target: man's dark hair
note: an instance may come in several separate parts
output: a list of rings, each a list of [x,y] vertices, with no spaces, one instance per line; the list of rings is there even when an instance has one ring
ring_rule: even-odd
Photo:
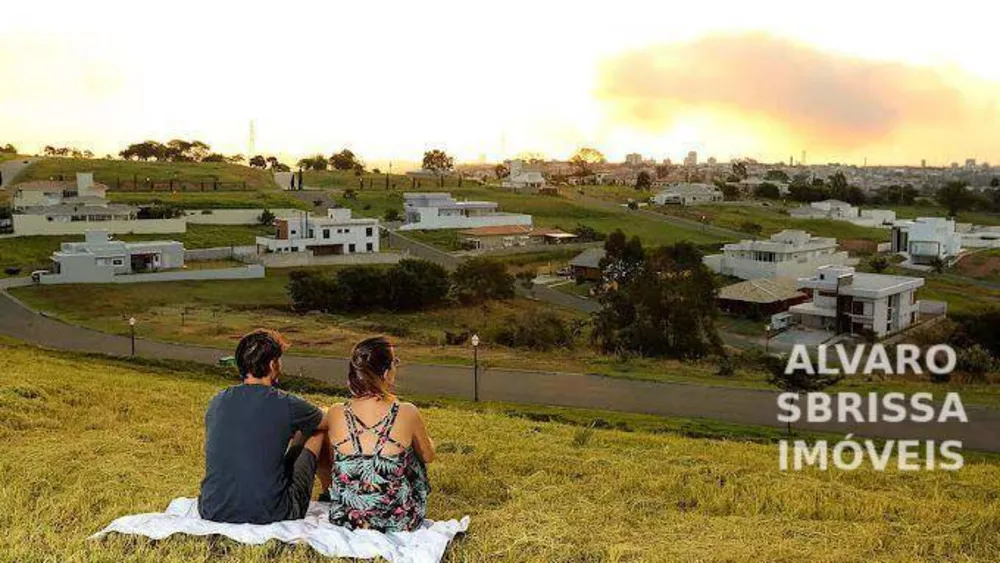
[[[271,370],[270,363],[281,357],[288,345],[281,335],[274,331],[259,328],[243,337],[236,348],[235,357],[241,379],[245,379],[250,375],[259,378],[268,376]]]

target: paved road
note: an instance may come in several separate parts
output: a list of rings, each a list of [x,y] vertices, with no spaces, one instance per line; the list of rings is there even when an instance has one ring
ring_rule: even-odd
[[[2,175],[0,184],[0,188],[5,188],[10,184],[20,171],[30,165],[34,160],[30,158],[17,158],[19,159],[10,160],[0,163],[0,175]]]
[[[635,381],[592,375],[500,369],[486,369],[480,375],[480,398],[486,400],[614,410],[668,416],[709,418],[741,424],[777,426],[775,393],[769,391],[684,384]],[[16,282],[5,280],[0,286],[0,334],[53,348],[128,356],[130,339],[66,324],[32,311],[12,298],[2,287]],[[918,424],[853,423],[799,424],[811,429],[900,439],[959,439],[970,449],[1000,451],[1000,410],[967,407],[970,423]],[[472,397],[472,369],[459,366],[405,365],[400,376],[400,391],[432,396]],[[137,341],[137,354],[144,357],[164,358],[213,363],[227,351],[206,347],[143,340]],[[346,371],[346,361],[341,358],[290,356],[285,359],[286,371],[342,385]],[[488,360],[489,350],[485,347],[481,356]]]

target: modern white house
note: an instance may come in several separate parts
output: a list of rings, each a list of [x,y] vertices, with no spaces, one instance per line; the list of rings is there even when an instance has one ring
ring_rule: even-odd
[[[182,243],[174,241],[126,242],[111,239],[107,231],[87,231],[84,242],[62,243],[60,249],[52,254],[52,269],[40,278],[41,283],[109,283],[117,276],[160,271],[184,267],[184,249]]]
[[[862,210],[846,202],[833,199],[828,199],[789,210],[789,216],[801,219],[826,219],[847,221],[860,226],[883,228],[888,228],[896,221],[896,213],[892,210],[872,209]]]
[[[848,253],[838,250],[837,240],[833,238],[814,236],[802,230],[784,230],[765,240],[745,240],[724,245],[722,254],[709,255],[704,257],[703,261],[708,268],[717,273],[733,276],[748,280],[766,278],[796,278],[808,275],[815,271],[818,267],[828,265],[845,265],[848,261]]]
[[[18,236],[84,234],[88,231],[99,230],[111,233],[150,233],[154,234],[181,233],[186,232],[186,221],[182,218],[158,219],[139,219],[139,209],[128,205],[110,204],[105,198],[108,187],[94,182],[92,173],[77,173],[76,182],[41,181],[13,185],[14,193],[12,223],[13,233]]]
[[[831,266],[819,267],[813,276],[799,280],[801,287],[812,289],[813,297],[811,301],[791,306],[788,311],[799,324],[836,333],[863,334],[870,330],[879,338],[899,331],[917,322],[920,308],[920,301],[916,299],[916,290],[924,285],[924,279],[916,277],[861,273],[848,266]]]
[[[653,203],[659,205],[696,205],[723,201],[724,197],[720,189],[713,185],[701,183],[679,183],[667,187],[652,197]]]
[[[465,229],[490,226],[519,225],[531,226],[533,224],[531,215],[499,212],[499,203],[486,201],[457,201],[449,193],[435,192],[404,193],[404,210],[405,222],[399,230]]]
[[[293,253],[298,252],[309,253],[314,256],[341,255],[361,253],[379,253],[379,220],[372,218],[353,218],[350,208],[328,209],[326,217],[316,217],[304,212],[297,218],[275,219],[275,236],[256,237],[256,243],[259,253]]]
[[[957,258],[962,248],[962,235],[956,232],[956,226],[954,220],[938,217],[920,217],[913,220],[905,221],[897,221],[892,228],[891,247],[892,252],[905,253],[909,259],[910,264],[927,265],[939,258],[947,263]]]
[[[546,185],[545,179],[540,171],[528,168],[522,159],[508,161],[509,173],[502,183],[503,187],[511,189],[516,192],[535,193]]]
[[[1000,248],[1000,226],[982,226],[965,223],[957,223],[956,230],[961,237],[961,246],[964,248]]]

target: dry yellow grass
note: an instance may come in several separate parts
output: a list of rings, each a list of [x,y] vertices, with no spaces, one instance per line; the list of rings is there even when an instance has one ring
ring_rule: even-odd
[[[776,446],[685,438],[669,434],[584,429],[456,408],[426,408],[425,417],[442,453],[429,472],[433,486],[429,514],[434,518],[473,516],[469,534],[455,543],[445,557],[449,561],[995,561],[1000,559],[1000,466],[987,462],[969,463],[960,473],[878,473],[868,470],[846,473],[779,473]],[[123,537],[95,543],[84,539],[119,515],[163,509],[172,497],[196,495],[202,472],[202,415],[207,401],[226,382],[203,375],[128,365],[1,344],[6,368],[0,390],[0,561],[205,561],[219,559],[262,562],[320,560],[307,548],[270,544],[259,548],[184,536],[159,542]],[[316,403],[332,403],[333,397],[311,395]]]

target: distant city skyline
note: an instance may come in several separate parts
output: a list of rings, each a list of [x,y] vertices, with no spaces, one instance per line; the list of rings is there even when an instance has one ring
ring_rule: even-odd
[[[39,152],[44,145],[76,146],[102,156],[144,139],[196,138],[229,155],[247,151],[250,120],[254,121],[256,152],[292,156],[352,149],[368,162],[416,162],[424,150],[440,147],[465,162],[494,161],[526,151],[564,160],[580,146],[596,147],[617,163],[631,153],[680,163],[691,150],[702,160],[747,157],[763,162],[786,162],[806,151],[809,163],[948,166],[971,159],[1000,164],[1000,68],[994,57],[992,24],[1000,8],[959,0],[935,12],[851,0],[805,10],[792,3],[709,0],[689,5],[656,5],[628,0],[600,10],[565,2],[528,3],[517,0],[490,8],[449,0],[350,5],[290,0],[280,8],[243,2],[174,2],[155,17],[108,0],[83,3],[55,0],[43,11],[26,2],[6,7],[0,37],[0,143],[13,143],[26,152]]]

